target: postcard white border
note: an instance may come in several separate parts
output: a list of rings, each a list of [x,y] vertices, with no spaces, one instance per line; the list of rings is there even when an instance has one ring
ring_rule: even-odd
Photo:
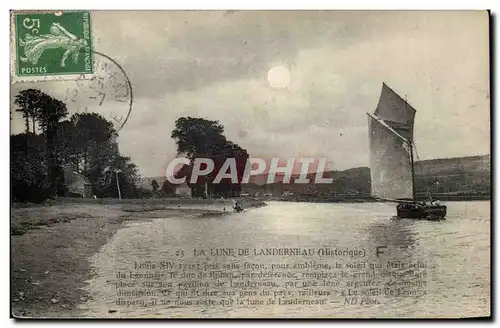
[[[217,0],[208,2],[199,0],[169,1],[158,1],[150,0],[134,1],[126,0],[105,3],[101,0],[73,1],[47,0],[42,2],[31,0],[19,0],[14,3],[2,2],[2,6],[12,4],[15,8],[3,8],[1,17],[3,40],[10,40],[9,21],[9,9],[32,9],[42,7],[46,9],[138,9],[172,9],[176,10],[185,9],[338,9],[393,10],[397,9],[416,10],[440,10],[491,9],[494,15],[500,13],[500,0],[477,0],[473,1],[455,0],[441,0],[397,1],[386,0],[372,1],[367,0],[331,1],[310,0],[306,1],[260,0]],[[2,184],[0,188],[0,199],[3,216],[3,234],[10,231],[9,220],[10,198],[9,200],[10,183],[8,174],[9,170],[9,136],[6,132],[2,139],[1,148],[3,154],[0,161],[0,167],[3,174]],[[4,41],[0,55],[8,58],[2,58],[2,78],[3,103],[10,107],[10,72],[8,64],[10,51],[8,43]],[[10,281],[10,267],[4,264],[9,263],[10,255],[10,242],[8,238],[4,238],[4,245],[1,249],[1,262],[4,268],[1,272],[1,281],[5,284]],[[4,289],[0,303],[3,310],[2,320],[2,326],[12,326],[16,323],[7,317],[10,310],[10,293]],[[358,327],[369,326],[375,322],[339,322],[333,321],[329,323],[338,327],[346,327],[354,324]],[[278,324],[274,322],[228,322],[229,324],[248,325],[263,327]],[[10,117],[5,107],[4,119],[0,120],[2,127],[1,131],[10,131]],[[100,327],[108,326],[110,322],[74,322],[81,326],[89,325]],[[168,325],[185,327],[191,325],[199,325],[200,322],[187,323],[183,322],[169,322]],[[438,322],[413,322],[418,325],[441,325],[446,323]],[[139,327],[152,322],[128,322],[130,326]],[[53,322],[48,321],[44,323],[36,322],[37,326],[42,327],[52,326]],[[492,109],[497,111],[495,125],[498,130],[500,127],[499,116],[497,108]],[[495,153],[500,149],[496,132],[495,137]],[[299,325],[313,325],[319,322],[311,321]],[[495,42],[498,47],[498,32],[494,32]],[[498,281],[497,279],[494,294],[498,295]],[[495,261],[498,265],[499,253],[495,252]],[[498,87],[496,83],[494,93],[498,96]],[[409,322],[400,322],[395,324],[402,326]],[[207,322],[203,324],[221,324],[218,322]],[[494,185],[495,202],[498,196]],[[499,238],[497,222],[495,234]],[[493,170],[497,171],[499,164],[497,163]],[[492,218],[497,217],[496,213],[492,213]],[[378,324],[387,324],[387,322],[378,322]],[[452,325],[458,322],[447,322]],[[70,322],[58,323],[65,325]],[[283,321],[279,324],[289,324]],[[157,322],[158,325],[166,322]],[[477,322],[472,325],[481,324]]]

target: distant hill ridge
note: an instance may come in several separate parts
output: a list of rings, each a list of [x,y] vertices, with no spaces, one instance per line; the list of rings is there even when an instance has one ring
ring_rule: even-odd
[[[481,156],[476,156],[423,160],[415,163],[415,172],[417,177],[422,176],[442,176],[478,172],[490,172],[490,155],[483,155]],[[352,176],[358,174],[362,176],[366,175],[369,177],[370,168],[366,167],[358,167],[340,171],[325,171],[322,177],[338,179],[338,178]],[[252,176],[250,179],[250,183],[259,184],[265,184],[267,181],[267,174]],[[275,182],[283,182],[283,174],[277,174],[276,177]],[[314,179],[316,174],[317,173],[311,173],[307,175],[309,179]],[[291,181],[293,181],[300,176],[295,174],[296,175],[292,175]]]
[[[491,186],[490,155],[426,160],[415,163],[415,169],[416,177],[415,182],[417,193],[450,194],[474,194],[489,195]],[[252,194],[259,192],[278,196],[288,191],[297,195],[320,197],[326,197],[346,195],[355,196],[369,196],[371,192],[370,168],[366,167],[359,167],[341,171],[330,171],[324,172],[323,177],[334,179],[331,184],[314,184],[315,173],[307,175],[310,180],[310,184],[294,184],[293,182],[299,175],[293,175],[290,183],[277,182],[270,184],[265,183],[267,176],[258,176],[249,184],[243,186],[244,192]],[[284,176],[278,176],[282,180]]]
[[[423,160],[415,163],[417,191],[429,190],[429,187],[436,192],[451,192],[463,190],[475,190],[490,191],[491,156],[489,155]],[[267,192],[280,193],[286,190],[293,192],[332,193],[341,193],[370,194],[370,169],[366,167],[358,167],[340,171],[325,171],[322,177],[334,179],[333,183],[329,184],[312,186],[311,184],[282,184],[283,174],[277,175],[274,183],[267,184],[267,174],[251,176],[250,183],[244,186],[244,191],[261,190]],[[140,187],[152,190],[151,183],[155,179],[160,186],[167,178],[163,176],[156,177],[145,177],[141,179]],[[313,182],[316,174],[311,172],[307,177]],[[292,175],[292,183],[300,175]]]

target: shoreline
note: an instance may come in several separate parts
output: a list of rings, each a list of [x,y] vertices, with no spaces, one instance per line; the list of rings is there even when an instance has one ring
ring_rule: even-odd
[[[195,202],[188,200],[163,200],[152,202],[126,200],[110,200],[106,203],[100,202],[71,202],[67,200],[59,200],[46,204],[12,204],[11,213],[11,288],[11,316],[18,319],[57,318],[76,318],[79,312],[78,306],[88,300],[88,294],[85,288],[93,275],[90,258],[97,253],[120,229],[125,227],[128,222],[176,217],[187,219],[198,219],[230,216],[232,200]],[[246,210],[267,205],[264,201],[243,202]]]
[[[261,200],[266,201],[271,201],[292,202],[301,203],[305,202],[314,203],[371,203],[376,203],[391,202],[387,201],[378,200],[371,198],[341,198],[337,199],[333,198],[312,198],[296,199],[277,197],[271,197],[267,199],[262,198]],[[458,196],[454,197],[436,196],[435,199],[446,202],[478,201],[491,201],[491,198],[488,196],[479,196],[475,197],[465,196]],[[420,197],[416,200],[423,201],[428,199]]]

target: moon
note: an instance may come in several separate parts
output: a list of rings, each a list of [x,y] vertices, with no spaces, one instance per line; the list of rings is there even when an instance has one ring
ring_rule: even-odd
[[[286,67],[282,66],[273,66],[268,72],[267,76],[270,87],[274,88],[275,89],[283,89],[288,87],[290,83],[291,78],[291,74],[290,72]]]

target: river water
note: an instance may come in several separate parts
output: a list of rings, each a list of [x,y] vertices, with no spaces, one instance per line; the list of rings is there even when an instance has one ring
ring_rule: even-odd
[[[91,260],[95,276],[87,285],[91,299],[80,307],[83,316],[121,318],[146,317],[150,318],[201,317],[224,318],[231,317],[290,318],[294,317],[351,318],[372,317],[387,318],[488,316],[490,312],[490,202],[449,202],[447,220],[439,222],[394,219],[395,205],[388,203],[328,204],[269,202],[268,206],[220,217],[191,218],[183,217],[169,217],[147,220],[133,220],[122,229]],[[366,266],[353,271],[379,272],[383,269],[370,270],[367,266],[371,263],[382,263],[382,259],[425,264],[425,276],[419,280],[425,282],[425,295],[410,297],[391,297],[383,294],[378,297],[378,304],[346,305],[344,297],[332,294],[326,305],[245,304],[229,306],[202,304],[187,306],[181,303],[192,295],[177,295],[175,284],[187,280],[177,277],[162,280],[175,283],[168,298],[172,301],[169,305],[139,306],[116,302],[118,298],[131,299],[117,296],[121,289],[115,285],[121,281],[127,283],[133,281],[135,289],[148,279],[131,279],[127,276],[117,277],[118,272],[128,273],[134,270],[136,263],[156,263],[154,270],[138,272],[157,272],[159,261],[171,261],[175,263],[209,265],[215,261],[222,265],[253,263],[265,266],[264,272],[273,264],[285,265],[312,260],[333,265],[335,261]],[[299,255],[264,256],[251,253],[246,256],[222,256],[215,254],[193,254],[194,249],[214,250],[222,248],[259,250],[263,248],[345,249],[366,251],[364,257],[311,257]],[[261,283],[276,283],[279,287],[256,288],[256,292],[296,290],[305,287],[296,288],[284,287],[284,278],[260,278]],[[346,289],[346,283],[353,278],[338,277],[330,280],[340,282],[340,287],[323,287],[318,290],[331,290]],[[237,292],[228,299],[244,298],[238,292],[252,289],[226,286],[218,288]],[[238,274],[256,270],[240,267]],[[306,278],[296,277],[294,281],[303,284]],[[378,278],[384,283],[395,283],[388,278]],[[199,272],[193,267],[180,273]],[[394,268],[394,272],[404,271],[404,268]],[[404,283],[406,278],[399,277],[399,283]],[[310,267],[301,271],[312,272]]]

